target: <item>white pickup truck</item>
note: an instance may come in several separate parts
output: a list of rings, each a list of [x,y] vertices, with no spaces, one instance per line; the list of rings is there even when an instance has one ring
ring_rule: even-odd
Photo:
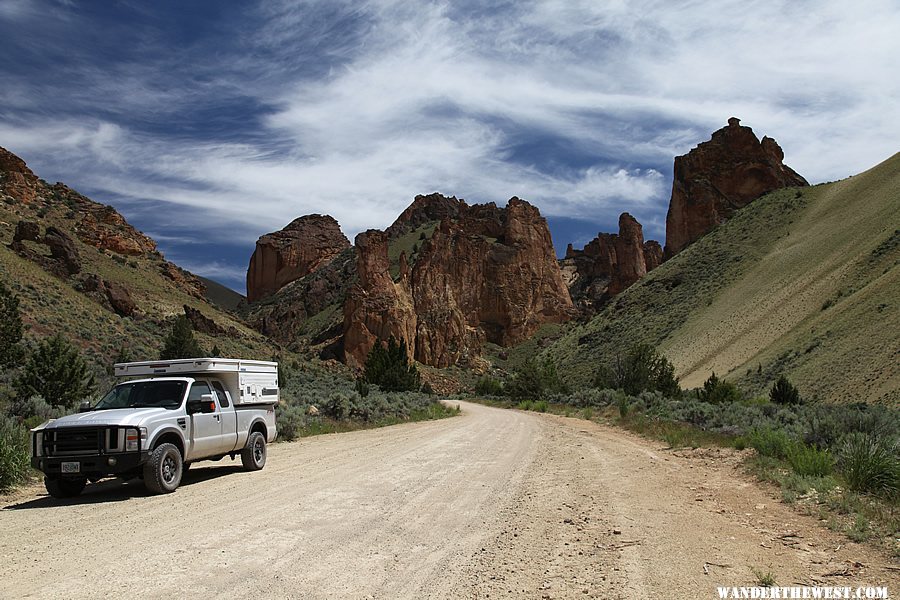
[[[83,405],[79,413],[48,421],[32,430],[32,465],[45,474],[45,485],[49,494],[60,499],[81,494],[89,479],[92,483],[112,475],[123,478],[142,477],[145,485],[152,493],[170,493],[179,486],[183,474],[193,462],[240,456],[245,470],[261,470],[266,463],[266,444],[276,439],[275,409],[279,396],[277,362],[211,358],[195,358],[169,361],[150,361],[115,364],[115,376],[133,378],[118,384],[93,406]]]

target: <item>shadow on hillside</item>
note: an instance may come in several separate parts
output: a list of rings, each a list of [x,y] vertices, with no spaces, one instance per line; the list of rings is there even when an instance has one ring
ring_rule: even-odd
[[[110,479],[93,484],[89,483],[83,492],[78,497],[66,499],[56,499],[43,492],[39,497],[5,507],[1,510],[15,510],[53,508],[63,506],[97,504],[125,501],[130,499],[152,496],[146,489],[141,479],[132,479],[124,482],[118,479]],[[215,463],[209,463],[204,467],[193,467],[183,476],[180,487],[187,487],[210,480],[225,476],[233,475],[242,471],[242,467],[233,465],[219,466]]]

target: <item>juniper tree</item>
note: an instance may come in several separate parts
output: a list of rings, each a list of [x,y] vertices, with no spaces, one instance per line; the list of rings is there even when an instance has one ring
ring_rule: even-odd
[[[776,381],[770,391],[770,399],[774,404],[789,405],[796,405],[802,402],[798,389],[782,374]]]
[[[203,351],[194,337],[191,323],[185,315],[181,315],[176,318],[169,335],[165,338],[163,348],[160,355],[160,359],[165,360],[169,360],[199,357],[203,355]]]
[[[7,288],[4,282],[0,281],[0,367],[12,365],[21,359],[23,351],[20,343],[23,333],[23,327],[19,309],[19,298]]]
[[[414,391],[419,389],[420,383],[420,377],[415,365],[410,363],[408,359],[406,342],[402,339],[398,344],[394,337],[390,336],[386,345],[377,342],[370,352],[365,365],[364,378],[367,382],[378,386],[385,391]]]
[[[33,396],[41,396],[48,403],[53,406],[69,407],[93,393],[96,388],[96,382],[79,350],[59,334],[41,341],[36,349],[30,353],[21,372],[13,384],[20,399]]]

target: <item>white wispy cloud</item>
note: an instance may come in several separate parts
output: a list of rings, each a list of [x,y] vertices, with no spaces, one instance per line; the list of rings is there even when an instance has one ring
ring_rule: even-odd
[[[265,2],[256,13],[258,29],[240,32],[240,55],[196,56],[202,82],[179,86],[187,71],[166,51],[131,70],[121,65],[111,73],[86,65],[80,76],[90,89],[73,90],[73,103],[86,108],[99,92],[115,104],[103,115],[16,115],[0,124],[0,143],[25,156],[39,172],[53,172],[70,184],[106,192],[138,210],[142,203],[162,208],[157,220],[175,227],[206,226],[228,231],[230,240],[248,243],[302,214],[317,212],[335,215],[349,238],[362,229],[387,226],[417,193],[439,191],[477,201],[499,201],[516,194],[537,204],[545,214],[609,222],[624,209],[636,214],[650,234],[661,237],[670,183],[664,176],[675,154],[684,153],[735,114],[761,135],[774,136],[786,150],[786,162],[813,181],[836,179],[862,170],[894,153],[900,134],[900,81],[895,77],[900,8],[890,0],[666,2],[652,0],[598,3],[585,0],[535,0],[492,12],[465,3],[342,2]],[[266,109],[253,140],[235,140],[226,134],[195,139],[180,132],[148,133],[126,116],[171,114],[231,93],[251,97]],[[595,161],[558,169],[513,154],[517,143],[526,137],[562,139]],[[4,92],[23,111],[29,99],[28,89]],[[19,2],[6,5],[9,12],[25,10]],[[153,49],[152,35],[140,42]]]

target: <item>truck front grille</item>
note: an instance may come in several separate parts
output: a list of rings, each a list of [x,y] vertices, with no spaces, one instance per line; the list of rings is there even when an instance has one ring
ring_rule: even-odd
[[[99,454],[103,446],[104,428],[83,428],[68,427],[45,430],[43,440],[44,452],[45,456],[63,456],[68,455]]]

